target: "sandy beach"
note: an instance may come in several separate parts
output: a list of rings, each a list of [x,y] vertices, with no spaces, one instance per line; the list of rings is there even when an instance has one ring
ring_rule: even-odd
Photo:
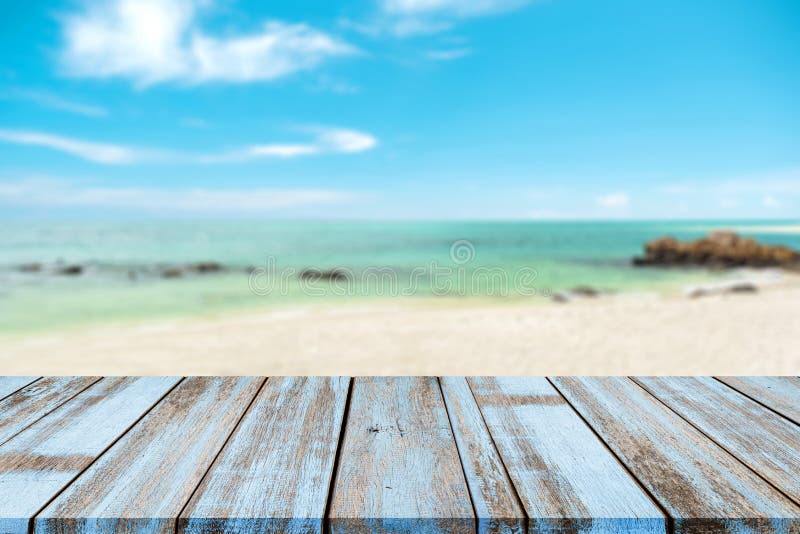
[[[684,294],[622,294],[580,299],[565,303],[489,303],[482,301],[391,300],[290,307],[263,312],[244,312],[213,318],[187,318],[50,333],[0,337],[0,368],[3,374],[344,374],[361,375],[384,374],[571,374],[800,374],[800,283],[795,276],[779,282],[763,285],[756,294],[724,294],[691,299]]]

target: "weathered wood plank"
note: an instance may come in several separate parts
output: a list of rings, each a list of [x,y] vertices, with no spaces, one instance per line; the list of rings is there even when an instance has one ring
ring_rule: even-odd
[[[743,377],[717,377],[721,381],[756,400],[800,425],[800,378],[784,376],[755,376]]]
[[[651,393],[744,463],[764,477],[794,500],[800,503],[800,427],[716,380],[710,377],[638,377],[637,381]]]
[[[635,533],[666,533],[667,521],[663,514],[625,469],[547,380],[542,377],[471,377],[469,381],[487,424],[529,517],[530,532]]]
[[[800,509],[774,488],[628,378],[572,377],[553,377],[554,383],[637,478],[673,518],[675,533],[715,532],[748,533],[798,532],[800,528]]]
[[[76,395],[97,381],[100,377],[45,377],[26,386],[0,401],[0,445],[16,434]]]
[[[333,533],[374,532],[420,532],[475,533],[475,518],[465,478],[437,379],[433,377],[371,377],[354,379],[348,419],[328,519]]]
[[[246,377],[189,377],[178,386],[36,517],[35,533],[54,534],[73,531],[98,533],[135,532],[162,533],[173,532],[178,516],[263,382],[262,378]]]
[[[180,528],[186,532],[273,533],[283,532],[294,533],[322,532],[324,515],[345,408],[349,379],[338,377],[279,377],[268,380],[187,506],[179,521]]]
[[[445,402],[478,522],[478,533],[524,533],[526,525],[525,516],[499,454],[496,449],[471,390],[464,377],[442,377],[440,381]]]
[[[35,381],[39,377],[13,376],[0,376],[0,400],[1,400]]]
[[[0,533],[27,533],[30,519],[78,475],[178,382],[179,378],[157,377],[117,377],[102,380],[0,446]]]

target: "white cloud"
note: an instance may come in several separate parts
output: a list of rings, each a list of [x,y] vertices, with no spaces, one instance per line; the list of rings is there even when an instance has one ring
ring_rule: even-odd
[[[362,152],[370,150],[377,146],[378,140],[372,135],[351,129],[331,128],[313,128],[314,139],[307,143],[282,143],[260,144],[251,145],[247,147],[224,152],[197,156],[196,160],[203,163],[242,162],[262,158],[282,158],[286,159],[319,154],[354,153]]]
[[[38,132],[0,129],[0,141],[25,145],[40,146],[67,153],[92,162],[107,164],[129,164],[141,159],[144,154],[134,149],[118,145],[86,141],[45,133]]]
[[[63,21],[64,47],[60,60],[66,73],[73,76],[102,78],[119,77],[132,79],[140,87],[168,81],[176,81],[194,84],[213,81],[240,82],[272,80],[315,67],[326,59],[355,54],[357,49],[344,41],[304,24],[289,24],[278,21],[265,22],[260,32],[247,35],[217,37],[205,34],[197,25],[198,8],[210,2],[199,0],[115,0],[108,2],[91,2],[80,12],[65,17]]]
[[[619,209],[628,207],[630,203],[630,198],[626,193],[620,192],[615,192],[599,196],[595,198],[595,203],[602,208],[613,209]]]
[[[470,55],[473,51],[469,48],[458,48],[454,49],[433,50],[429,51],[425,54],[425,58],[435,61],[449,61],[459,59]]]
[[[507,12],[524,6],[533,0],[377,0],[378,12],[372,19],[360,22],[347,19],[340,20],[340,25],[363,34],[374,36],[386,34],[402,37],[436,34],[451,29],[459,20]]]
[[[765,195],[762,200],[762,204],[766,207],[771,208],[777,208],[781,206],[781,202],[773,196],[769,195]]]
[[[91,117],[104,117],[108,115],[108,111],[101,107],[73,101],[46,92],[27,90],[11,90],[0,94],[0,98],[11,99],[32,102],[42,107]]]
[[[377,139],[371,135],[354,130],[346,129],[325,129],[319,131],[318,135],[319,145],[324,150],[335,152],[353,153],[365,151],[374,148],[377,144]]]
[[[242,162],[265,158],[292,158],[320,154],[349,154],[367,151],[377,146],[378,140],[370,134],[351,129],[337,128],[312,128],[313,139],[306,143],[283,143],[255,144],[231,150],[207,153],[193,153],[177,151],[137,148],[83,140],[42,132],[0,129],[0,141],[17,144],[39,146],[66,153],[92,162],[106,164],[126,164],[154,162],[199,164],[208,163]]]
[[[57,208],[111,208],[171,213],[179,212],[236,213],[247,212],[251,213],[283,210],[308,206],[349,203],[359,199],[358,195],[346,191],[296,188],[290,189],[206,189],[202,188],[186,189],[122,188],[72,186],[63,182],[48,180],[29,180],[13,183],[0,184],[0,203],[24,206],[35,206]]]
[[[477,16],[511,10],[526,4],[530,0],[382,0],[382,9],[388,13],[408,15],[425,14],[446,14],[461,17]]]

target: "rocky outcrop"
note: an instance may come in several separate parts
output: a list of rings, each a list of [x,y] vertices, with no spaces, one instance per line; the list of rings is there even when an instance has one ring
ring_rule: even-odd
[[[322,270],[314,268],[309,268],[299,272],[299,279],[315,281],[319,280],[336,281],[340,281],[349,280],[350,277],[347,271],[340,269]]]
[[[187,270],[200,274],[204,274],[217,273],[223,271],[223,266],[216,262],[197,262],[199,263],[190,264],[187,268]]]
[[[732,231],[716,231],[701,239],[693,241],[680,241],[672,237],[664,237],[648,242],[645,246],[645,256],[633,258],[633,264],[639,266],[703,266],[715,268],[750,267],[779,267],[795,269],[800,268],[800,252],[785,246],[759,243],[753,239],[742,237]]]
[[[76,276],[82,274],[84,270],[84,267],[80,265],[66,265],[68,266],[61,267],[57,270],[57,274],[69,276]]]

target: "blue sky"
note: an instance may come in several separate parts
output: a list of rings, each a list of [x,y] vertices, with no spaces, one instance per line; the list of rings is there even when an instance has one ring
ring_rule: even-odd
[[[9,217],[199,216],[414,219],[798,218],[800,211],[800,3],[794,0],[398,0],[261,2],[238,0],[72,0],[7,3],[0,29],[0,212]]]

